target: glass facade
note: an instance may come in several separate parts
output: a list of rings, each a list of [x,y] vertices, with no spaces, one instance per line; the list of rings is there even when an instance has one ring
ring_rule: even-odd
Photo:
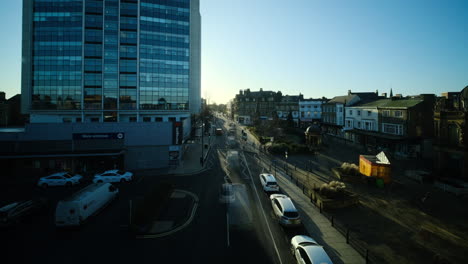
[[[72,110],[81,109],[82,87],[82,66],[83,62],[82,53],[82,35],[83,31],[82,0],[52,1],[37,0],[34,2],[33,23],[33,35],[32,84],[31,108],[43,110]]]
[[[134,111],[172,110],[189,111],[190,72],[190,0],[31,0],[33,4],[32,51],[32,71],[31,110],[78,110],[103,113],[103,120],[110,122],[118,121],[119,112]]]
[[[140,42],[139,51],[140,59],[139,64],[140,70],[139,76],[140,86],[140,108],[147,110],[157,109],[162,110],[188,110],[189,104],[189,77],[190,27],[189,23],[190,15],[190,0],[169,1],[155,0],[141,0],[140,9]]]

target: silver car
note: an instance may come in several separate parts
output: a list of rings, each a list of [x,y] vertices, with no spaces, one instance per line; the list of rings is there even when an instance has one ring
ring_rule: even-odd
[[[279,223],[284,226],[297,226],[301,225],[301,220],[299,214],[292,201],[289,197],[283,194],[271,194],[270,198],[274,213],[278,219]]]
[[[309,263],[333,264],[331,260],[321,245],[318,244],[315,240],[310,237],[303,235],[294,236],[291,240],[291,251],[295,258],[298,264]]]

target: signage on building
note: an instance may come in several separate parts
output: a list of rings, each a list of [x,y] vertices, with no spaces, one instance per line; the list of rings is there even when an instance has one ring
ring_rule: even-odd
[[[183,129],[182,122],[173,122],[173,145],[181,145],[183,140]]]
[[[119,132],[115,133],[73,133],[73,139],[76,140],[105,139],[124,139],[125,135],[123,132]]]

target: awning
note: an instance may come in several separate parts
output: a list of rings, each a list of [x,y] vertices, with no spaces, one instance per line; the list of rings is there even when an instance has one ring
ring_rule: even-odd
[[[89,157],[110,156],[116,156],[124,154],[124,150],[119,151],[121,152],[107,153],[69,153],[45,154],[41,154],[21,155],[16,155],[0,156],[0,159],[9,159],[28,158],[42,158],[61,157],[59,158],[66,157]]]

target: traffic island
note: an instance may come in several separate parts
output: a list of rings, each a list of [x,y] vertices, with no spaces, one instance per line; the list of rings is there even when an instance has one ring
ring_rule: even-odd
[[[156,238],[170,235],[183,229],[191,223],[195,214],[198,204],[198,198],[195,194],[182,190],[178,190],[176,189],[171,192],[160,211],[151,218],[147,218],[144,223],[137,224],[133,224],[133,229],[137,238]]]

